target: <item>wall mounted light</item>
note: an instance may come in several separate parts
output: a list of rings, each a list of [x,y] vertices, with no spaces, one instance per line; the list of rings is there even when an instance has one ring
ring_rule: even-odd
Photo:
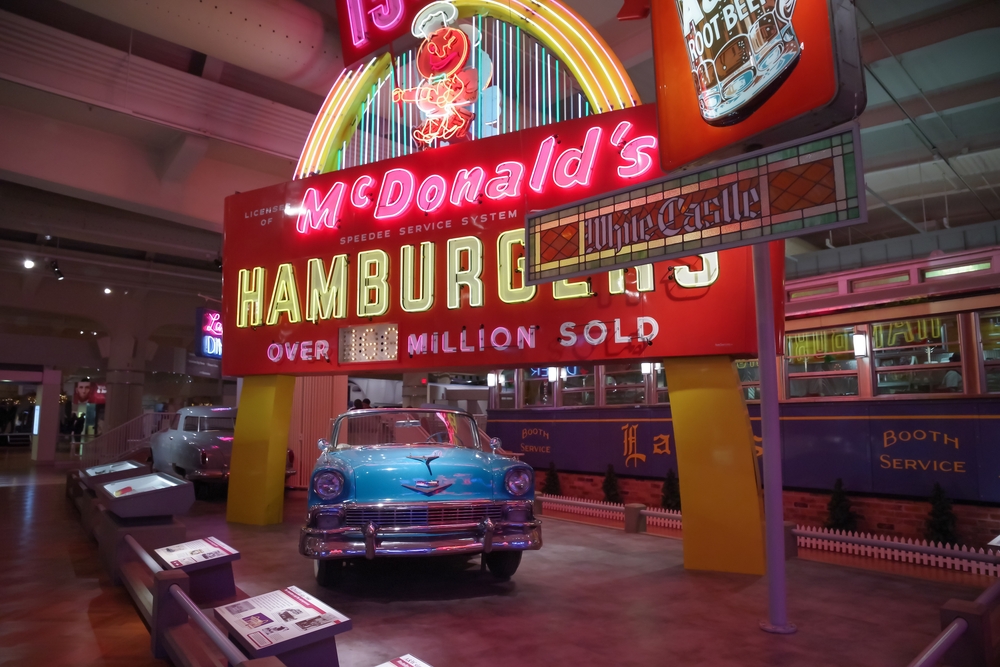
[[[653,363],[649,362],[641,362],[641,372],[645,375],[649,375],[653,373]]]
[[[497,386],[497,373],[487,373],[487,383],[488,387],[493,387]]]
[[[854,353],[856,357],[866,357],[868,353],[867,348],[867,336],[863,333],[853,333],[853,341]]]
[[[559,367],[548,367],[547,372],[547,378],[550,383],[553,383],[557,381],[559,377]]]

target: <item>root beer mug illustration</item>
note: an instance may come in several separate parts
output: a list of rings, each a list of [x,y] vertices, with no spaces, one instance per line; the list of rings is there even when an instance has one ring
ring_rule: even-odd
[[[799,60],[800,46],[792,24],[792,16],[796,0],[676,0],[702,117],[707,123],[717,126],[732,125],[745,119],[770,97],[790,74]]]

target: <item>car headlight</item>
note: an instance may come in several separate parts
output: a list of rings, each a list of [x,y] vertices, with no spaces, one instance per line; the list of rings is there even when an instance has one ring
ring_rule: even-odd
[[[321,498],[325,500],[330,500],[339,496],[342,492],[344,488],[344,477],[339,471],[327,471],[316,476],[313,481],[313,488],[316,494]]]
[[[531,470],[524,468],[513,468],[505,474],[505,486],[510,493],[515,496],[521,496],[527,493],[531,489],[532,475]]]

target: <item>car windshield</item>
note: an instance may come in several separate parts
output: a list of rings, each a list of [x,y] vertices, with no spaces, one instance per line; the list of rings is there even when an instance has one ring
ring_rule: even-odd
[[[477,428],[473,419],[468,415],[451,412],[428,410],[360,410],[342,415],[335,423],[331,442],[339,449],[354,447],[389,446],[405,446],[425,444],[451,446],[478,449]]]

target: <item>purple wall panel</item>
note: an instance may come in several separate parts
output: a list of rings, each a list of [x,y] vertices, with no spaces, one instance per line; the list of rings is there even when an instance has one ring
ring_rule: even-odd
[[[790,403],[782,405],[783,470],[785,486],[829,491],[838,477],[843,479],[847,490],[888,495],[928,496],[935,481],[941,484],[952,498],[1000,503],[1000,402],[994,399]],[[542,470],[554,461],[558,470],[602,474],[610,462],[619,474],[662,479],[668,469],[676,469],[675,446],[669,405],[619,408],[594,408],[499,410],[490,412],[488,433],[501,438],[506,448],[524,454],[523,461]],[[759,406],[748,405],[754,435],[759,437]]]

